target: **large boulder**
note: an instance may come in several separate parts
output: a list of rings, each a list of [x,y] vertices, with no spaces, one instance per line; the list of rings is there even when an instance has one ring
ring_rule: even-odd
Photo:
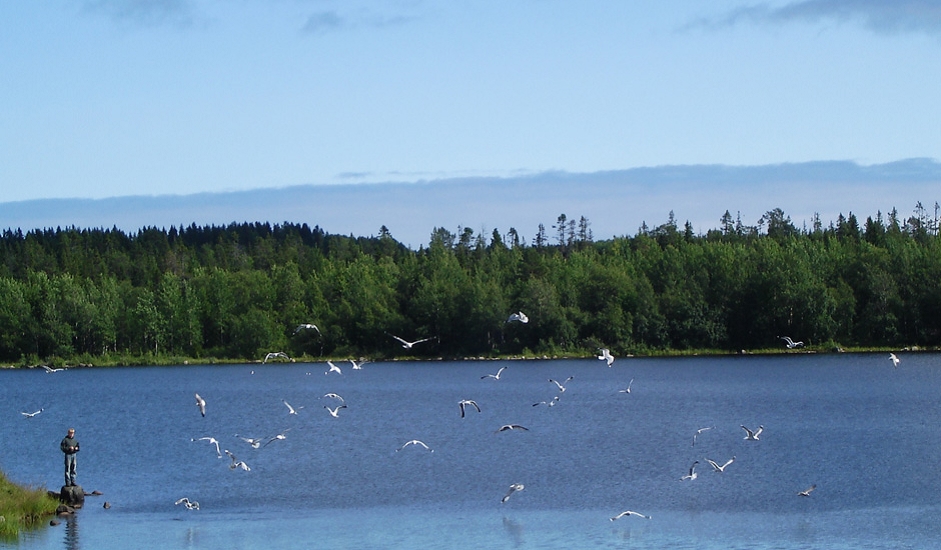
[[[85,496],[84,491],[81,486],[74,485],[72,486],[64,486],[60,489],[59,498],[60,502],[76,508],[80,508],[84,505]]]

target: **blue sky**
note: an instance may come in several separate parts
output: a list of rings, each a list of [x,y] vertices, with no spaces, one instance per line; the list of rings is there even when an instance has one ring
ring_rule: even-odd
[[[45,198],[183,194],[305,185],[424,180],[476,176],[521,176],[545,171],[592,172],[670,165],[718,164],[744,166],[845,159],[864,165],[941,155],[941,0],[664,1],[660,2],[529,0],[391,0],[383,2],[316,0],[50,0],[42,2],[0,2],[0,203]]]

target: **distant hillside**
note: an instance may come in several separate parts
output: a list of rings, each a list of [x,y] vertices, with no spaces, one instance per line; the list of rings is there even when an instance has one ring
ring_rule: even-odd
[[[909,216],[919,201],[930,211],[941,197],[941,163],[926,159],[911,159],[866,167],[845,160],[743,167],[716,165],[668,166],[589,173],[548,172],[509,178],[470,178],[394,183],[295,186],[275,189],[165,196],[133,196],[102,199],[50,199],[0,203],[0,228],[40,229],[72,226],[110,228],[132,231],[142,228],[250,222],[301,223],[319,226],[332,233],[360,236],[378,235],[381,226],[386,226],[396,240],[414,248],[426,245],[435,226],[455,231],[460,226],[489,234],[494,228],[505,234],[512,227],[525,239],[533,239],[541,222],[548,230],[562,212],[571,219],[586,216],[597,239],[635,234],[642,222],[654,227],[664,222],[672,211],[680,225],[689,220],[697,234],[717,227],[725,210],[753,226],[764,213],[780,207],[799,226],[810,223],[816,213],[826,225],[851,211],[861,218],[896,208],[902,216]]]

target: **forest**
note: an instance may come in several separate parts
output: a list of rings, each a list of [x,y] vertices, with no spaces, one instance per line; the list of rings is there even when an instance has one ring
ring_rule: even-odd
[[[641,226],[634,235],[594,241],[588,219],[561,216],[547,229],[542,223],[528,244],[515,229],[484,235],[467,228],[433,228],[428,245],[412,250],[396,241],[383,225],[375,237],[338,236],[304,224],[243,223],[224,226],[148,227],[129,234],[116,229],[5,230],[0,238],[0,363],[25,365],[52,364],[146,363],[157,358],[191,358],[197,360],[258,360],[276,350],[298,358],[486,357],[569,354],[586,356],[608,347],[615,355],[673,352],[733,352],[782,348],[781,335],[804,341],[808,349],[828,351],[844,347],[937,348],[941,343],[941,246],[936,205],[933,217],[919,202],[910,217],[878,213],[861,222],[851,213],[825,225],[817,218],[810,227],[796,227],[781,209],[770,210],[753,227],[725,212],[707,234],[694,234],[689,223],[679,226],[673,216],[657,227]],[[431,339],[410,349],[403,349],[392,335],[408,340]],[[507,322],[510,313],[524,312],[529,322]],[[299,324],[315,324],[319,330],[296,330]]]

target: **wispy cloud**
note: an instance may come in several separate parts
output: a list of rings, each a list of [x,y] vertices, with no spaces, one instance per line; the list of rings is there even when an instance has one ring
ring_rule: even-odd
[[[336,31],[360,28],[385,28],[402,26],[416,20],[416,16],[401,14],[390,15],[371,13],[342,14],[335,10],[328,10],[314,13],[309,16],[301,31],[306,34],[323,34]]]
[[[200,19],[192,0],[85,0],[82,7],[85,12],[107,16],[118,22],[144,26],[157,26],[168,25],[184,27],[191,26]]]
[[[324,11],[310,15],[307,21],[301,30],[305,33],[314,34],[320,34],[340,29],[349,25],[348,21],[342,18],[334,11]]]
[[[764,3],[741,6],[717,18],[704,18],[691,23],[688,27],[707,27],[712,28],[732,26],[745,23],[774,24],[831,22],[860,24],[871,31],[884,34],[921,33],[936,35],[941,34],[941,0],[803,0],[776,6]]]

